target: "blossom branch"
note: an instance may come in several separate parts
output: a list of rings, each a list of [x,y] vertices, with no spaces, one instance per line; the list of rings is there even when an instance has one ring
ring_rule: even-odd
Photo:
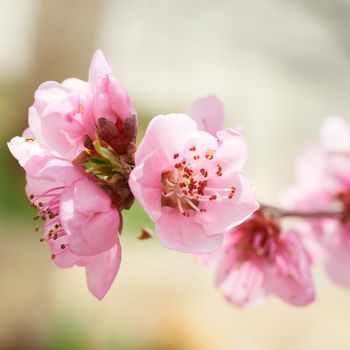
[[[326,217],[333,218],[339,218],[344,214],[344,210],[342,208],[338,209],[328,210],[304,211],[292,210],[288,210],[273,206],[265,204],[261,204],[261,208],[275,218],[278,219],[289,217],[296,217],[309,219]]]

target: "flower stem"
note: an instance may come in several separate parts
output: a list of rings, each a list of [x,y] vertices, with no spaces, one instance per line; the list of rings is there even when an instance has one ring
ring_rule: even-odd
[[[312,211],[292,210],[288,210],[265,204],[261,204],[261,208],[275,218],[280,219],[288,217],[296,217],[308,219],[317,218],[324,218],[326,217],[331,218],[335,218],[343,216],[343,209],[341,208],[337,210],[333,209],[334,210],[320,210]]]

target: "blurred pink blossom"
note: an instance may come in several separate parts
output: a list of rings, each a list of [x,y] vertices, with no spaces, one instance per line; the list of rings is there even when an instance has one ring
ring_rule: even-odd
[[[225,232],[223,246],[220,251],[203,256],[199,256],[199,261],[216,266],[216,283],[228,300],[234,304],[242,307],[255,305],[261,303],[270,294],[276,295],[288,303],[297,306],[303,306],[312,302],[315,297],[314,288],[310,272],[310,265],[311,261],[299,238],[299,233],[296,229],[282,230],[278,223],[273,221],[260,210],[252,215],[246,222]]]
[[[243,165],[246,159],[246,145],[243,138],[234,129],[229,129],[218,132],[216,137],[204,131],[199,131],[195,122],[185,114],[169,114],[155,117],[148,126],[146,133],[136,153],[136,166],[130,175],[129,184],[131,189],[148,214],[155,223],[155,231],[161,243],[166,247],[185,252],[200,253],[211,252],[220,248],[222,243],[222,233],[229,227],[235,226],[242,222],[258,208],[258,204],[255,199],[255,192],[246,174],[241,171]]]
[[[333,281],[350,288],[350,156],[350,126],[342,119],[338,117],[328,117],[321,126],[319,143],[308,148],[301,157],[297,164],[295,181],[282,195],[282,201],[288,209],[317,210],[337,210],[342,209],[343,213],[341,216],[325,217],[316,218],[302,224],[309,227],[309,236],[306,240],[315,242],[308,245],[314,258],[320,258],[324,261],[328,274]]]

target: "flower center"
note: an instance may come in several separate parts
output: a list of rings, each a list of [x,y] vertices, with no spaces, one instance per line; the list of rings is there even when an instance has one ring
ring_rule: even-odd
[[[113,203],[117,206],[119,210],[129,209],[133,203],[134,199],[128,184],[130,173],[134,167],[134,153],[137,147],[133,144],[130,144],[126,154],[119,154],[107,143],[103,140],[98,138],[93,140],[86,136],[84,144],[86,149],[78,155],[74,160],[74,163],[84,168],[85,172],[94,176],[102,189],[109,195]]]
[[[336,195],[336,199],[338,199],[343,209],[343,212],[341,217],[341,221],[344,223],[349,223],[350,221],[350,191],[346,191],[344,192],[339,193]]]
[[[262,258],[269,260],[272,260],[278,247],[281,229],[278,223],[265,215],[261,210],[258,210],[251,219],[240,225],[235,234],[239,235],[235,241],[237,242],[233,247],[238,250],[242,261],[248,260],[255,257]]]
[[[162,182],[163,188],[161,205],[176,208],[186,217],[190,216],[189,211],[202,212],[207,212],[202,203],[210,201],[219,201],[232,199],[236,190],[234,186],[228,188],[210,187],[208,183],[216,177],[220,178],[223,174],[222,166],[219,164],[211,164],[207,168],[208,162],[214,161],[214,151],[209,149],[203,157],[195,153],[187,159],[176,163],[173,170],[162,173]],[[195,152],[197,147],[193,146],[188,151]],[[175,153],[172,158],[179,159],[179,153]]]

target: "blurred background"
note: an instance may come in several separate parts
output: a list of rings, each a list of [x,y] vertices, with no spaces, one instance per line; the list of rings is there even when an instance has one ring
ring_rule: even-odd
[[[282,349],[323,350],[350,349],[350,292],[330,283],[318,265],[314,271],[318,297],[316,303],[306,308],[293,308],[272,297],[262,307],[241,311],[226,302],[212,284],[213,276],[211,271],[200,266],[189,256],[164,249],[154,240],[138,241],[139,227],[151,224],[137,205],[126,216],[123,237],[123,261],[117,280],[104,300],[100,303],[88,293],[83,269],[60,270],[51,263],[48,249],[42,245],[33,230],[33,213],[24,194],[24,174],[9,153],[6,143],[10,138],[21,133],[27,124],[27,109],[32,104],[34,91],[41,82],[48,80],[61,80],[73,76],[86,80],[90,61],[94,51],[100,47],[112,61],[116,74],[132,98],[140,119],[141,134],[152,116],[162,113],[185,111],[194,98],[211,93],[217,94],[225,104],[228,126],[240,124],[244,127],[249,149],[248,170],[256,186],[259,200],[276,204],[280,190],[290,182],[296,157],[305,145],[316,138],[321,120],[331,114],[338,114],[350,121],[350,2],[346,0],[238,0],[234,1],[184,0],[130,0],[126,1],[90,0],[0,0],[0,299],[0,349],[106,349],[129,350],[278,350]]]

